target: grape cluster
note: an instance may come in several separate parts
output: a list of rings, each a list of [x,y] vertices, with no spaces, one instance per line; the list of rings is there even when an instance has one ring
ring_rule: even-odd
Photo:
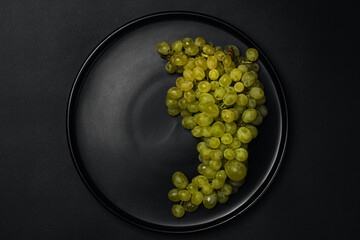
[[[166,103],[169,115],[174,116],[181,115],[183,128],[190,130],[193,136],[202,140],[197,146],[200,163],[197,168],[199,174],[189,182],[187,177],[182,172],[175,172],[172,177],[172,181],[175,187],[168,192],[168,198],[175,203],[172,208],[173,215],[178,218],[184,216],[185,212],[195,212],[201,203],[206,209],[213,209],[217,203],[223,204],[227,202],[230,195],[236,193],[238,189],[243,183],[247,173],[248,159],[248,143],[258,135],[257,125],[263,123],[263,117],[267,116],[268,110],[264,104],[266,100],[262,84],[258,78],[259,65],[255,62],[258,58],[258,51],[254,48],[247,49],[245,56],[241,56],[239,48],[233,45],[228,45],[223,48],[219,46],[215,46],[201,37],[194,39],[188,37],[181,40],[175,41],[171,46],[166,42],[158,42],[157,50],[163,59],[167,60],[165,68],[169,74],[177,73],[182,75],[175,80],[176,86],[170,88],[167,92]]]

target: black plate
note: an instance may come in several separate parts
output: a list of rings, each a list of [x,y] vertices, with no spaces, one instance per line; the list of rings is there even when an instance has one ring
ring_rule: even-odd
[[[269,185],[277,171],[284,152],[287,134],[287,113],[284,95],[278,77],[270,63],[258,46],[235,27],[216,18],[196,13],[182,12],[165,12],[143,17],[133,21],[119,28],[100,43],[85,61],[77,76],[71,92],[68,106],[67,131],[70,150],[76,167],[83,180],[91,192],[105,207],[118,216],[137,225],[158,231],[183,232],[200,230],[220,224],[240,214],[257,200]],[[236,44],[243,53],[249,47],[259,48],[260,56],[258,62],[261,68],[258,76],[264,84],[267,97],[267,106],[270,113],[259,128],[259,136],[249,144],[249,171],[245,183],[237,194],[231,196],[226,204],[217,206],[210,211],[201,206],[196,213],[188,214],[181,219],[174,218],[171,213],[172,204],[167,198],[167,192],[172,188],[171,177],[175,171],[182,171],[189,177],[195,176],[198,163],[196,147],[199,140],[192,137],[191,133],[182,127],[180,117],[172,117],[168,115],[165,100],[167,89],[175,85],[176,76],[165,73],[165,61],[160,58],[156,50],[156,44],[160,41],[172,42],[185,37],[195,38],[200,35],[218,45]]]

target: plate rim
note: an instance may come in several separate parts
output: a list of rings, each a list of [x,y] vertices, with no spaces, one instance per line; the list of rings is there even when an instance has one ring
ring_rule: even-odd
[[[96,45],[96,46],[90,53],[82,64],[78,72],[72,85],[70,93],[68,97],[66,113],[66,131],[68,146],[73,163],[81,179],[93,196],[107,209],[114,214],[127,222],[146,229],[170,233],[183,233],[200,231],[215,227],[233,219],[242,213],[250,207],[264,194],[271,184],[277,174],[284,157],[287,146],[288,134],[288,113],[285,95],[282,85],[277,72],[262,50],[258,45],[239,29],[231,24],[219,18],[198,12],[188,11],[163,11],[146,15],[132,20],[117,28]],[[95,62],[117,37],[117,35],[125,31],[129,31],[138,24],[154,19],[160,19],[165,17],[177,17],[196,18],[205,21],[209,21],[225,27],[243,38],[258,50],[262,58],[266,63],[268,72],[272,76],[271,80],[275,87],[280,105],[281,123],[280,131],[281,130],[279,147],[274,161],[264,180],[254,192],[246,201],[231,212],[208,222],[190,226],[166,226],[142,220],[131,215],[116,206],[102,194],[93,181],[80,160],[76,142],[76,135],[73,131],[74,127],[71,123],[78,100],[79,94],[86,79],[87,74]]]

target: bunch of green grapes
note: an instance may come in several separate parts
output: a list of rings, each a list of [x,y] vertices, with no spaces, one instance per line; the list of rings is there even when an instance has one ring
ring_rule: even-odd
[[[264,104],[266,100],[262,84],[258,78],[259,65],[255,62],[258,58],[258,51],[254,48],[247,49],[245,56],[241,56],[239,48],[233,45],[227,45],[224,49],[219,46],[215,46],[200,36],[194,40],[189,37],[176,41],[171,46],[165,42],[158,43],[157,49],[162,58],[167,60],[165,68],[168,73],[172,74],[177,73],[182,75],[175,80],[176,86],[170,88],[167,92],[166,103],[169,115],[174,116],[181,115],[183,127],[191,131],[193,136],[202,140],[197,146],[200,163],[197,168],[199,174],[190,181],[182,172],[175,172],[172,177],[172,181],[175,187],[168,192],[168,198],[175,203],[172,208],[173,215],[178,218],[184,216],[185,212],[195,212],[201,203],[207,209],[213,209],[217,203],[223,204],[227,202],[230,195],[236,193],[238,189],[244,182],[247,173],[248,159],[248,143],[258,136],[257,126],[263,122],[263,118],[268,115],[268,110]]]

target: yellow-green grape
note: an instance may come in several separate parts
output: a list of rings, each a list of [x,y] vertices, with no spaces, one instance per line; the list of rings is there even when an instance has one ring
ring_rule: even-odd
[[[188,184],[188,180],[186,176],[181,172],[175,172],[172,176],[172,181],[175,187],[177,187],[179,189],[185,189]]]
[[[190,91],[185,91],[183,94],[184,99],[189,103],[190,103],[194,102],[196,98],[195,93],[193,90],[188,90]]]
[[[231,122],[233,121],[235,116],[233,111],[226,109],[224,109],[221,113],[221,118],[226,122]]]
[[[168,108],[168,110],[167,111],[170,116],[176,116],[180,114],[181,113],[181,109],[179,108]]]
[[[212,103],[205,103],[203,106],[203,107],[202,111],[208,114],[212,117],[215,118],[219,116],[220,111],[217,105],[216,105]]]
[[[237,148],[239,149],[235,149],[235,159],[241,162],[245,162],[248,158],[248,151],[246,149],[242,148]]]
[[[175,41],[172,46],[172,50],[176,53],[178,53],[182,51],[183,44],[182,41],[178,41],[180,40],[176,41]]]
[[[207,67],[210,69],[215,69],[217,65],[217,61],[216,57],[212,56],[209,56],[207,60]]]
[[[205,78],[205,73],[203,69],[204,68],[198,67],[194,67],[193,69],[193,73],[196,80],[201,80]]]
[[[220,144],[220,139],[216,137],[211,137],[209,141],[209,144],[211,148],[218,148]]]
[[[187,109],[188,104],[186,100],[184,100],[186,99],[182,97],[182,99],[181,97],[178,101],[178,104],[179,108],[183,110],[186,109]]]
[[[180,114],[182,118],[183,118],[187,116],[192,116],[192,112],[191,114],[187,109],[181,109],[181,110]]]
[[[233,142],[233,138],[231,134],[229,133],[225,133],[221,138],[221,142],[227,145],[227,144],[231,144]],[[225,124],[225,129],[226,127],[226,122]]]
[[[211,69],[209,72],[209,78],[212,80],[217,80],[219,77],[219,71],[216,69]]]
[[[225,122],[225,132],[230,134],[231,135],[236,133],[237,129],[237,124],[234,122],[229,122],[231,123]],[[223,143],[226,144],[231,144],[229,143]]]
[[[178,106],[178,99],[175,99],[167,97],[166,100],[166,102],[165,103],[168,108],[177,108]]]
[[[250,96],[255,99],[258,100],[263,98],[264,97],[264,93],[263,89],[262,89],[259,87],[252,87],[249,92]]]
[[[183,91],[188,91],[192,89],[193,87],[194,86],[192,81],[188,79],[184,78],[183,78],[181,82],[179,84],[179,88]]]
[[[167,94],[170,98],[177,99],[181,98],[183,94],[183,91],[177,87],[171,87],[167,92]]]
[[[167,42],[161,41],[163,42],[159,42],[157,45],[157,49],[158,53],[162,55],[166,55],[170,54],[171,50],[170,46]]]
[[[222,143],[220,143],[220,145],[218,149],[222,151],[223,153],[225,150],[225,149],[229,148],[227,147],[228,146]]]
[[[268,114],[268,110],[266,106],[264,105],[259,105],[261,106],[257,106],[256,109],[257,110],[260,112],[263,117],[266,117]]]
[[[229,92],[225,94],[223,98],[223,102],[227,105],[230,106],[236,103],[237,101],[237,95],[238,94]]]
[[[229,196],[224,194],[222,191],[217,191],[217,201],[221,204],[223,204],[227,202],[229,198]]]
[[[241,80],[242,75],[242,71],[240,70],[241,69],[235,68],[231,70],[230,75],[231,79],[235,82],[237,82]]]
[[[194,102],[189,103],[187,109],[189,112],[194,113],[198,112],[199,110],[198,106],[199,102],[198,101],[194,101]]]
[[[202,137],[202,127],[198,126],[194,127],[191,131],[192,135],[197,138]]]
[[[207,160],[211,159],[211,151],[212,151],[211,149],[206,147],[207,148],[205,148],[200,151],[200,155],[201,155],[203,159]]]
[[[233,105],[233,108],[237,110],[239,113],[240,114],[241,114],[246,110],[246,106],[241,106],[236,103],[236,104]]]
[[[226,73],[224,74],[220,77],[219,82],[220,86],[224,87],[229,86],[230,86],[232,82],[231,78],[229,74]]]
[[[240,92],[239,93],[244,91],[244,86],[242,82],[237,82],[234,84],[234,88],[236,92]]]
[[[244,94],[238,94],[237,104],[240,106],[246,106],[248,103],[248,97]]]
[[[205,195],[203,199],[203,204],[205,208],[210,209],[214,208],[216,206],[217,202],[217,196],[215,192],[212,193],[208,195]]]
[[[188,60],[188,57],[182,52],[181,52],[177,54],[172,55],[175,57],[174,60],[176,66],[182,66],[186,64]]]
[[[196,67],[200,67],[205,71],[207,68],[207,61],[204,57],[200,56],[199,56],[195,58],[195,65]]]
[[[193,70],[188,69],[184,69],[183,74],[183,76],[187,79],[191,80],[192,82],[195,78],[195,77],[192,71]]]
[[[249,123],[255,120],[257,115],[257,111],[254,109],[248,109],[244,111],[242,115],[242,119],[245,123]]]
[[[245,65],[241,64],[238,66],[238,69],[240,69],[244,75],[245,72],[248,72],[248,67]]]
[[[224,87],[227,93],[235,93],[236,95],[236,92],[233,86],[227,86],[225,87]]]
[[[215,52],[215,48],[213,46],[206,44],[205,44],[202,49],[205,54],[209,55],[213,55]]]
[[[247,107],[251,109],[255,108],[257,103],[256,104],[256,99],[252,98],[253,97],[248,96],[248,100]]]
[[[181,201],[189,201],[191,198],[191,192],[188,190],[179,190],[178,192],[178,196]]]
[[[226,55],[223,59],[222,62],[224,67],[230,67],[232,62],[231,56],[230,55]]]
[[[177,68],[175,65],[173,65],[168,61],[166,65],[165,66],[165,70],[170,74],[172,74],[176,72]]]
[[[198,205],[193,204],[191,201],[187,201],[183,203],[184,210],[187,212],[194,212],[198,209]]]
[[[229,178],[234,181],[239,181],[245,178],[246,174],[247,174],[247,170],[244,164],[236,160],[229,160],[225,165],[225,170]]]
[[[216,179],[218,179],[224,181],[226,180],[227,176],[227,175],[225,170],[221,170],[217,172],[216,175]]]
[[[190,57],[189,59],[188,57],[188,62],[183,66],[184,70],[192,70],[195,66],[195,59]]]
[[[179,197],[178,196],[178,191],[180,191],[176,188],[171,189],[168,193],[168,196],[169,200],[173,201],[171,202],[176,202],[180,201]]]
[[[176,69],[176,73],[181,74],[182,74],[184,69],[183,70],[183,66],[177,66]]]
[[[197,119],[196,123],[200,126],[209,126],[213,121],[213,119],[209,114],[205,113],[200,113]]]
[[[202,203],[203,199],[203,193],[199,191],[193,193],[191,198],[191,202],[196,205],[200,205]]]
[[[225,73],[225,69],[222,63],[220,62],[218,62],[216,69],[217,70],[218,70],[220,76],[224,74]]]
[[[207,165],[203,174],[206,178],[211,179],[215,178],[216,174],[216,171],[211,168],[208,166]]]
[[[215,189],[219,189],[224,185],[224,181],[220,179],[216,178],[212,180],[212,184],[211,182],[213,188]]]
[[[221,192],[228,196],[231,195],[232,191],[232,188],[230,184],[226,183],[221,187]]]
[[[216,161],[220,161],[223,157],[223,155],[222,151],[218,149],[215,149],[211,151],[211,159]],[[220,142],[219,145],[220,147]]]
[[[211,88],[211,84],[207,81],[203,81],[199,82],[198,86],[197,86],[199,90],[203,93],[209,92]]]
[[[244,126],[249,129],[251,132],[252,133],[252,137],[253,139],[257,137],[258,133],[258,131],[256,127],[252,125],[249,124]]]
[[[200,127],[202,128],[201,132],[203,137],[210,137],[212,136],[211,131],[211,126],[203,126],[205,127]]]
[[[245,87],[249,87],[254,83],[258,76],[256,72],[252,71],[250,71],[245,73],[244,73],[242,78],[241,80],[243,83]]]
[[[192,129],[197,126],[196,122],[194,117],[190,116],[188,116],[182,119],[182,124],[184,127],[184,128],[188,129]]]
[[[189,193],[193,193],[192,194],[198,191],[198,187],[195,183],[191,182],[192,183],[189,183],[187,187],[185,188],[191,192]]]
[[[260,99],[256,100],[256,104],[257,106],[262,105],[266,102],[266,96],[265,95]]]
[[[206,194],[211,194],[213,192],[213,188],[211,184],[209,183],[207,183],[203,185],[202,190],[203,194],[208,195]]]
[[[176,85],[179,89],[181,84],[183,80],[184,81],[187,79],[183,77],[178,77],[175,82]]]
[[[194,178],[194,182],[199,188],[203,187],[204,184],[209,183],[208,179],[204,176],[203,175],[199,175]]]
[[[197,145],[197,151],[200,153],[201,150],[205,148],[206,148],[206,146],[205,142],[201,141],[203,142],[199,142]]]
[[[211,132],[214,137],[222,137],[225,132],[225,127],[223,123],[219,121],[216,121],[211,127]]]
[[[226,90],[222,87],[218,87],[220,88],[215,89],[214,96],[217,100],[222,100],[224,97],[226,93]]]
[[[253,62],[254,60],[255,62],[258,58],[258,51],[254,48],[250,48],[246,51],[246,55],[247,59],[248,59]]]
[[[193,40],[191,38],[187,37],[185,38],[184,38],[182,42],[183,42],[183,46],[184,48],[188,46],[193,43]]]
[[[240,112],[235,108],[231,108],[228,110],[231,110],[234,114],[234,121],[238,120],[240,116]]]
[[[216,52],[215,50],[214,55],[218,61],[223,61],[224,57],[225,57],[225,53],[223,51],[219,50],[217,51]]]
[[[211,86],[211,90],[214,91],[218,88],[219,88],[219,82],[217,81],[212,81],[210,82]],[[215,68],[214,70],[216,71]]]
[[[240,127],[237,132],[237,135],[239,139],[242,143],[249,143],[252,139],[252,134],[250,130],[248,128],[244,127]]]
[[[182,208],[184,207],[178,204],[174,204],[176,205],[173,205],[172,209],[172,213],[175,217],[180,218],[184,216],[185,212],[184,208]]]
[[[233,137],[233,142],[228,145],[228,148],[234,149],[234,150],[240,147],[241,147],[241,142],[237,137]]]
[[[199,101],[205,104],[206,103],[210,103],[214,104],[215,103],[215,99],[214,96],[210,95],[212,94],[206,93],[201,93],[199,97],[198,96]]]
[[[210,168],[214,170],[218,170],[220,169],[222,165],[222,161],[220,160],[210,160],[209,164]]]
[[[224,152],[223,155],[224,153],[224,158],[228,160],[231,160],[235,158],[235,151],[233,149],[229,148],[227,148],[227,150],[226,148]]]
[[[199,47],[197,45],[193,44],[189,44],[186,48],[185,46],[185,53],[191,56],[194,56],[198,54],[199,52]]]
[[[206,44],[206,40],[202,37],[197,37],[195,40],[195,45],[199,47],[200,48],[201,48]]]

